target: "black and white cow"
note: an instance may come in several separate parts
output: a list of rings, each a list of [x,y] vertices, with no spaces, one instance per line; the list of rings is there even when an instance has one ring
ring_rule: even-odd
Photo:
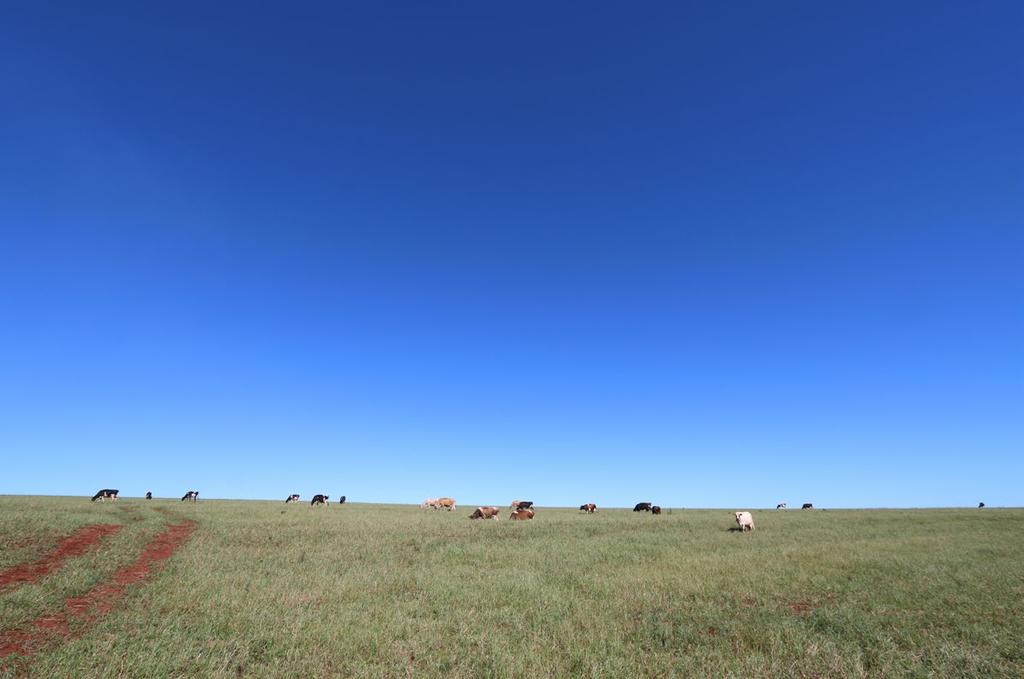
[[[108,499],[115,501],[118,499],[119,490],[115,489],[101,489],[90,499],[93,501],[99,500],[104,501]]]
[[[329,497],[328,495],[321,494],[317,494],[313,496],[311,502],[311,506],[320,505],[327,505]]]
[[[300,498],[300,494],[291,494],[286,498],[285,503],[293,503],[298,502]]]
[[[196,502],[199,492],[194,490],[191,490],[186,492],[180,500],[183,501]]]

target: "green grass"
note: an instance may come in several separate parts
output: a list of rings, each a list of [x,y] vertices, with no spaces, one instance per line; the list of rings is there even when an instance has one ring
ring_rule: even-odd
[[[38,556],[78,526],[100,522],[127,523],[120,533],[40,582],[0,594],[0,628],[9,629],[59,607],[64,597],[81,593],[135,557],[144,542],[174,518],[155,509],[198,520],[197,531],[157,576],[132,588],[115,610],[77,638],[34,655],[18,669],[18,676],[407,677],[605,677],[1024,676],[1024,510],[755,511],[756,533],[731,533],[732,517],[726,510],[680,510],[658,517],[621,510],[602,510],[590,517],[568,509],[540,509],[533,522],[469,521],[469,507],[448,514],[404,506],[350,505],[317,509],[278,502],[202,501],[194,505],[163,500],[92,504],[87,498],[0,498],[0,568]]]

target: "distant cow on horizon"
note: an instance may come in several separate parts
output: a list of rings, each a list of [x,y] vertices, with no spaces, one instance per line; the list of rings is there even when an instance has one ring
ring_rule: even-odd
[[[181,499],[181,501],[197,502],[198,491],[191,490],[186,492]]]
[[[339,500],[338,503],[339,504],[345,504],[347,500],[346,496],[345,495],[341,495]]]
[[[152,493],[151,491],[147,491],[145,498],[147,500],[151,500],[152,498]]]
[[[652,505],[651,509],[651,513],[654,515],[659,515],[663,512],[661,507],[656,505]]]
[[[652,502],[641,502],[637,503],[633,509],[634,512],[647,511],[651,511],[652,507]]]
[[[500,512],[499,508],[492,506],[480,506],[468,517],[471,519],[491,519],[498,520],[500,517]]]
[[[777,505],[776,509],[786,509],[787,507],[787,503],[783,502],[778,504]]]
[[[978,507],[979,508],[985,508],[985,506],[986,506],[984,502],[979,502]]]
[[[580,511],[591,514],[596,513],[597,505],[593,503],[588,503],[580,506]]]
[[[320,505],[328,505],[329,496],[322,494],[317,494],[313,496],[311,502],[311,506]]]
[[[297,494],[291,494],[286,498],[285,503],[295,503],[299,501],[300,499],[300,495],[296,493]]]
[[[809,509],[813,509],[813,504],[811,503],[805,503],[802,505],[802,509],[805,510]]]
[[[115,489],[101,489],[92,497],[91,501],[96,501],[97,499],[104,502],[107,498],[115,502],[118,498],[119,490]]]

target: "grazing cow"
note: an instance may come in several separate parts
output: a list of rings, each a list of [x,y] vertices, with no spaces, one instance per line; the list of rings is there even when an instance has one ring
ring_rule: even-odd
[[[979,502],[978,508],[985,508],[985,506],[986,506],[984,502]]]
[[[783,502],[778,504],[777,505],[776,509],[786,509],[787,507],[787,503]]]
[[[342,495],[339,500],[338,503],[338,504],[342,504],[346,503],[347,498],[345,497],[347,496]]]
[[[534,510],[530,509],[517,510],[512,511],[510,515],[510,520],[528,520],[532,519],[535,515]]]
[[[803,510],[812,509],[813,509],[813,504],[811,503],[803,503],[802,508]]]
[[[421,509],[437,509],[437,505],[438,501],[436,498],[427,498],[421,505]]]
[[[311,502],[311,506],[318,505],[328,505],[329,496],[322,494],[317,494],[313,496]]]
[[[652,502],[641,502],[636,504],[633,510],[634,512],[647,511],[651,511],[652,506]]]
[[[300,494],[291,494],[286,498],[285,503],[294,503],[298,502],[300,498]]]
[[[95,502],[98,498],[101,502],[109,499],[115,502],[118,498],[119,490],[115,489],[101,489],[90,499]]]
[[[735,519],[741,532],[751,531],[755,528],[752,515],[749,511],[739,511],[734,513]]]
[[[661,506],[653,505],[651,508],[651,513],[654,515],[660,515],[662,512]]]
[[[470,516],[471,519],[491,519],[498,520],[500,517],[500,512],[499,508],[492,506],[480,506]]]
[[[198,491],[191,490],[186,492],[186,493],[181,499],[181,501],[185,501],[196,502],[198,495]]]
[[[437,509],[445,509],[452,512],[456,507],[456,502],[454,499],[446,497],[437,499]]]
[[[145,498],[147,500],[151,500],[152,498],[152,493],[151,491],[147,491]]]
[[[588,503],[580,506],[580,511],[591,514],[596,513],[597,505],[592,503]]]

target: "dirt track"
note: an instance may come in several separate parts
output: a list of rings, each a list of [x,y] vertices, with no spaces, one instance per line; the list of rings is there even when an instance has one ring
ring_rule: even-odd
[[[134,562],[116,571],[108,581],[94,587],[84,594],[66,599],[63,611],[39,617],[23,629],[10,630],[0,633],[0,660],[15,653],[25,657],[44,646],[75,636],[76,632],[71,629],[71,622],[82,622],[87,627],[112,610],[117,601],[123,596],[127,587],[148,577],[154,568],[172,555],[177,548],[187,540],[197,525],[192,520],[169,526],[147,543]]]

